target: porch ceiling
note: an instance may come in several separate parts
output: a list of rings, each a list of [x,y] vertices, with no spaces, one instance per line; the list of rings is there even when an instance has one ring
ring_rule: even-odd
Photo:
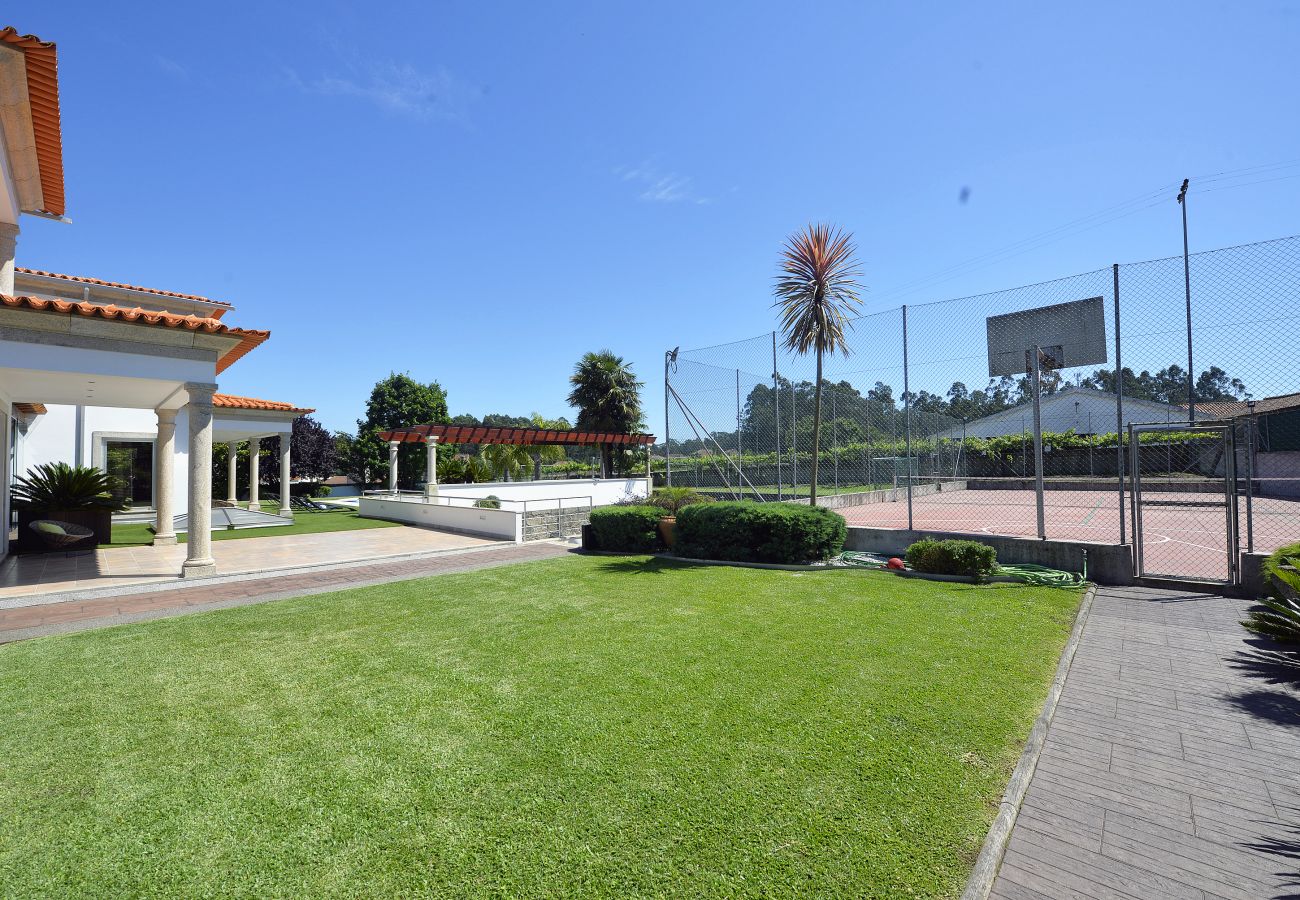
[[[98,374],[38,371],[29,369],[0,368],[0,392],[16,403],[62,404],[128,408],[179,408],[188,400],[183,381]]]

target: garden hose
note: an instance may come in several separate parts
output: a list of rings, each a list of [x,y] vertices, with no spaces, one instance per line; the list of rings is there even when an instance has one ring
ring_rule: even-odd
[[[1007,577],[1026,584],[1064,587],[1079,584],[1084,580],[1079,574],[1033,564],[1000,565],[995,575],[999,577]],[[875,569],[887,569],[887,559],[877,554],[851,551],[844,551],[839,558],[840,564],[852,567]]]

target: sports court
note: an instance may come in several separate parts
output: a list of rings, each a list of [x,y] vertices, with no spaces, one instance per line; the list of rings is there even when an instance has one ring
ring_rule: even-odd
[[[1190,491],[1145,491],[1142,498],[1143,569],[1146,574],[1215,581],[1228,580],[1228,531],[1227,510],[1224,495]],[[960,482],[945,486],[941,492],[913,497],[913,528],[926,530],[1033,537],[1037,535],[1034,491],[1021,489],[965,489]],[[1047,538],[1054,540],[1118,544],[1120,529],[1119,495],[1113,481],[1107,490],[1046,490],[1044,496]],[[1241,550],[1245,551],[1248,527],[1253,527],[1255,551],[1271,551],[1300,537],[1300,500],[1253,497],[1251,522],[1247,522],[1246,497],[1238,499],[1238,531]],[[849,525],[906,529],[908,520],[906,499],[894,502],[872,503],[838,509]],[[1127,541],[1132,541],[1132,497],[1126,491],[1124,516]]]

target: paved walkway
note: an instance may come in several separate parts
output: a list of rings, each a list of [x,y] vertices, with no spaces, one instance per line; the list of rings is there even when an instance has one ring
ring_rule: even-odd
[[[991,896],[1005,900],[1040,900],[1044,898],[1271,898],[1300,896],[1300,680],[1300,671],[1286,669],[1264,654],[1239,623],[1248,602],[1206,595],[1136,588],[1101,588],[1097,595]]]
[[[180,586],[144,586],[151,589],[94,599],[39,603],[0,610],[0,643],[36,637],[273,600],[497,566],[564,555],[571,550],[568,545],[550,542],[534,542],[520,545],[499,543],[482,549],[473,548],[421,558],[315,568],[265,577],[220,578],[195,582],[182,582]],[[247,543],[259,543],[266,539],[250,539]]]
[[[314,534],[272,535],[212,541],[212,553],[221,575],[245,573],[486,546],[499,542],[488,539],[423,528],[398,526]],[[42,593],[76,591],[154,582],[177,581],[186,552],[185,544],[166,546],[112,547],[89,552],[37,554],[9,557],[0,568],[0,601]]]

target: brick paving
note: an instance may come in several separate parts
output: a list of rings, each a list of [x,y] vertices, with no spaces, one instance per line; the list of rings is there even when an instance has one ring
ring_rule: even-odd
[[[1281,665],[1238,624],[1250,603],[1225,597],[1133,587],[1099,589],[992,893],[999,900],[1042,900],[1046,898],[1272,898],[1300,896],[1300,673]]]
[[[457,572],[463,572],[519,562],[556,557],[571,551],[569,545],[547,542],[534,542],[520,545],[510,544],[420,558],[335,567],[323,567],[260,578],[204,581],[177,587],[91,599],[43,603],[0,610],[0,643],[53,634],[97,628],[162,617]]]

